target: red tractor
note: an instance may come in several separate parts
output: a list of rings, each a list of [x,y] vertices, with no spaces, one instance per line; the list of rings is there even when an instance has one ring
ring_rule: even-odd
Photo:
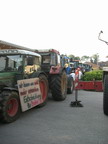
[[[58,101],[63,100],[66,98],[67,94],[67,78],[66,74],[65,69],[66,68],[62,67],[61,62],[60,54],[57,50],[53,49],[42,49],[40,50],[36,50],[36,52],[40,54],[42,58],[41,65],[42,71],[44,71],[47,75],[48,77],[49,87],[51,91],[52,95],[53,98]]]

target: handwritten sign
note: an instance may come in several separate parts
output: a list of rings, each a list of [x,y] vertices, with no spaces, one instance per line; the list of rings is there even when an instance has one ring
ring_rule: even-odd
[[[31,78],[33,79],[29,79],[19,80],[17,81],[18,85],[19,94],[20,98],[21,106],[23,112],[36,106],[37,105],[38,105],[43,102],[41,93],[40,88],[39,82],[39,78]]]

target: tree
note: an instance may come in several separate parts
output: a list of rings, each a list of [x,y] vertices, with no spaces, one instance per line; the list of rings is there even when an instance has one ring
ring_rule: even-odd
[[[76,60],[80,60],[80,58],[81,57],[77,56],[73,59]]]
[[[91,56],[90,58],[90,62],[93,63],[93,60]]]
[[[95,54],[92,56],[93,62],[94,64],[98,64],[99,58],[99,54],[97,54],[99,53]]]
[[[81,57],[82,62],[83,61],[87,61],[90,57],[85,55]]]
[[[75,56],[71,54],[72,55],[67,56],[74,60]]]

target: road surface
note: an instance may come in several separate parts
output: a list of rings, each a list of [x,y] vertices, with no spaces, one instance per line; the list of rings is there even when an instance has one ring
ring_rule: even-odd
[[[35,108],[26,112],[21,114],[20,118],[16,121],[10,124],[4,124],[0,123],[0,144],[108,144],[108,117],[103,114],[102,103],[103,93],[101,92],[92,92],[80,90],[78,93],[79,94],[79,98],[84,106],[84,107],[80,108],[76,108],[70,107],[70,102],[74,100],[74,95],[75,93],[68,95],[66,100],[61,102],[57,102],[53,100],[50,95],[48,102],[46,106],[42,108]]]

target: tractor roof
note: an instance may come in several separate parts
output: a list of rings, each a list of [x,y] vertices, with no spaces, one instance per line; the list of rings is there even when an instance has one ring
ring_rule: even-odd
[[[33,55],[41,57],[40,56],[40,55],[35,52],[35,50],[21,46],[14,44],[4,41],[0,40],[0,54],[22,54]]]
[[[34,50],[32,49],[21,46],[14,44],[4,41],[0,40],[0,49],[19,49],[24,50],[33,51],[34,53]]]
[[[6,54],[13,55],[14,54],[15,55],[16,54],[29,55],[41,57],[40,54],[38,54],[34,52],[25,50],[17,49],[4,49],[0,50],[0,55],[8,55]]]
[[[38,50],[34,50],[38,53],[48,53],[52,52],[53,53],[60,54],[59,51],[58,51],[54,49],[36,49]]]

